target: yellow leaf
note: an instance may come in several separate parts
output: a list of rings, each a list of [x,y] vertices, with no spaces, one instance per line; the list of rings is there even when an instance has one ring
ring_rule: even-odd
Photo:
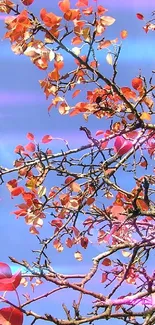
[[[140,117],[141,120],[146,120],[150,121],[151,119],[150,113],[146,112],[143,112]]]
[[[36,181],[38,181],[34,178],[29,179],[26,183],[26,187],[31,190],[34,190],[36,186]]]
[[[82,32],[82,34],[84,38],[86,41],[90,41],[90,28],[88,27],[86,28],[84,28]]]

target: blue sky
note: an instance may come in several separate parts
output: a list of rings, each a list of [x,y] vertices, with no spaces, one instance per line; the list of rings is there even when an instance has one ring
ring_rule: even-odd
[[[1,164],[9,166],[15,158],[13,151],[17,144],[27,144],[26,135],[27,132],[32,132],[39,138],[46,134],[63,137],[69,141],[72,148],[87,142],[85,135],[78,130],[81,125],[87,125],[81,116],[75,117],[71,119],[67,116],[60,116],[56,109],[52,109],[50,117],[46,111],[49,104],[46,100],[37,80],[42,79],[46,76],[46,72],[38,70],[30,61],[29,58],[14,55],[7,40],[0,42],[0,57],[1,63],[0,86],[0,154]],[[123,41],[123,46],[120,57],[118,78],[118,82],[125,86],[130,86],[131,80],[139,73],[139,69],[142,69],[142,73],[149,78],[152,70],[155,66],[154,43],[154,33],[150,32],[147,36],[142,29],[143,22],[136,19],[136,13],[141,12],[149,18],[151,13],[154,9],[154,0],[144,1],[146,0],[132,0],[128,1],[120,0],[104,1],[104,7],[110,8],[108,14],[116,18],[115,27],[111,26],[108,31],[106,37],[116,38],[122,29],[127,29],[129,34],[128,38]],[[1,232],[0,240],[1,250],[0,260],[9,263],[8,256],[13,256],[20,260],[25,259],[31,261],[33,256],[31,250],[38,247],[38,243],[34,236],[29,234],[28,228],[25,224],[22,218],[16,221],[14,215],[9,213],[15,209],[15,200],[11,200],[9,194],[4,185],[0,187],[0,212],[1,218],[0,222]],[[91,252],[84,252],[84,263],[82,264],[74,260],[72,251],[66,249],[63,254],[57,253],[52,247],[50,253],[52,256],[52,260],[57,270],[66,273],[72,268],[73,271],[78,269],[84,272],[89,269],[91,262],[91,258],[104,248],[98,247],[94,244],[91,248]],[[60,299],[59,294],[55,294],[54,298],[52,297],[41,303],[33,304],[35,312],[52,312],[59,311],[59,305]],[[99,129],[105,129],[107,122],[91,117],[88,126],[94,133]],[[32,8],[37,13],[39,8],[44,7],[51,11],[54,10],[54,1],[44,0],[40,0],[38,7],[37,0],[35,0]],[[104,291],[104,287],[100,283],[100,278],[94,280],[91,285],[94,290]],[[105,63],[104,56],[100,51],[100,60],[103,60],[103,67],[105,74],[109,74],[111,68]],[[36,289],[36,295],[44,292],[48,289],[48,284],[45,284],[44,288],[41,286]],[[67,296],[68,302],[71,307],[72,299],[76,297],[71,290]],[[0,21],[0,40],[4,35],[3,18]],[[55,151],[60,150],[60,144],[54,141],[51,149]],[[86,298],[82,308],[89,307],[89,302]],[[69,58],[64,54],[66,66],[70,64]],[[49,228],[46,226],[42,233],[44,238]],[[66,299],[67,290],[63,292],[61,298]],[[30,324],[30,319],[25,319],[24,325]],[[115,323],[121,325],[121,322],[111,321],[111,325]],[[41,325],[45,322],[38,321],[37,325]],[[63,312],[60,312],[59,316],[64,317]],[[83,100],[79,96],[78,101]],[[13,178],[9,176],[6,180]]]

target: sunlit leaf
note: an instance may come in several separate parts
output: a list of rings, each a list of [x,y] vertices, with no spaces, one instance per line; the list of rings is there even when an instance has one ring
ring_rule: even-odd
[[[76,260],[81,261],[83,260],[82,254],[78,251],[74,253],[74,256]]]
[[[106,60],[109,65],[113,65],[113,58],[111,53],[108,53],[106,56]]]

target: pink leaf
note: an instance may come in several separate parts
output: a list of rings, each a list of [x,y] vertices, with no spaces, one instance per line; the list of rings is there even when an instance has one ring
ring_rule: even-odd
[[[47,143],[51,141],[52,141],[53,137],[52,139],[52,136],[48,135],[46,135],[42,138],[41,142],[43,143]]]
[[[25,146],[25,150],[32,152],[36,151],[35,150],[35,144],[31,142]]]
[[[126,140],[121,136],[117,136],[115,140],[114,147],[114,151],[120,156],[121,156],[127,153],[133,146],[132,142],[128,140]]]
[[[104,133],[104,131],[100,130],[98,130],[95,135],[97,136],[105,134]]]
[[[19,286],[21,279],[21,273],[19,270],[17,273],[8,278],[7,277],[4,279],[0,279],[0,291],[13,291]]]
[[[27,137],[30,141],[34,141],[34,139],[35,139],[33,134],[31,133],[27,133]]]

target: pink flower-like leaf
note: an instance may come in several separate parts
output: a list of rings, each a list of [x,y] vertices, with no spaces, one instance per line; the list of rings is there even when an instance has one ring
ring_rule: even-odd
[[[133,143],[130,141],[125,139],[121,136],[117,136],[115,140],[114,147],[114,151],[120,156],[121,156],[125,154],[133,147]]]

